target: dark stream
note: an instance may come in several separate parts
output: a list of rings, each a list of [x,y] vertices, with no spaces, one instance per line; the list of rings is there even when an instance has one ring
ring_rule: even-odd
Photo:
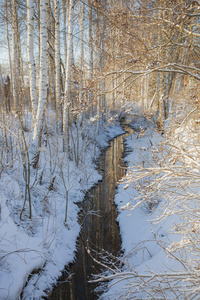
[[[128,126],[124,125],[125,134],[117,137],[110,142],[110,145],[100,157],[99,162],[99,172],[103,175],[103,179],[87,193],[83,202],[79,204],[81,211],[79,215],[79,221],[82,226],[80,234],[77,243],[77,254],[75,262],[67,269],[63,272],[63,276],[59,279],[59,283],[52,291],[48,299],[57,300],[62,300],[66,299],[71,300],[94,300],[99,298],[99,294],[93,290],[97,287],[97,284],[88,283],[88,280],[92,278],[92,274],[99,274],[102,270],[101,266],[94,262],[88,254],[85,248],[86,245],[93,249],[100,252],[103,249],[111,253],[116,256],[121,254],[121,241],[119,227],[116,221],[118,213],[114,201],[114,197],[118,181],[125,175],[125,166],[123,162],[124,152],[124,138],[133,133],[133,130]]]

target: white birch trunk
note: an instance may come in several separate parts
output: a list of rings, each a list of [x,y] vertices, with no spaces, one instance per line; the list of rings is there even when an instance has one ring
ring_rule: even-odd
[[[6,19],[6,33],[7,45],[8,49],[9,65],[10,71],[11,83],[12,81],[12,61],[11,57],[10,44],[9,32],[8,25],[8,5],[7,1],[5,1],[5,5]]]
[[[94,51],[93,46],[92,28],[92,7],[89,1],[88,23],[89,25],[89,62],[90,78],[90,83],[92,86],[93,76],[93,55]],[[91,91],[89,94],[89,100],[91,104],[93,99],[93,97],[92,88]],[[94,111],[93,104],[91,109],[92,115],[93,113],[93,109]]]
[[[47,61],[48,67],[47,66],[48,82],[48,95],[47,99],[48,103],[49,104],[54,107],[58,107],[56,105],[56,77],[55,70],[56,72],[55,63],[55,46],[54,48],[55,42],[55,17],[53,14],[55,11],[55,1],[51,0],[48,0],[47,21],[47,29],[48,35],[47,33],[48,43],[49,47],[48,48],[47,58],[48,62]]]
[[[102,26],[103,33],[102,33],[101,50],[101,75],[105,74],[104,73],[105,61],[104,57],[105,45],[105,21],[103,17],[102,21],[103,25]],[[102,94],[102,107],[103,119],[105,122],[107,110],[106,103],[105,86],[105,79],[103,75],[102,82],[102,91],[100,91]]]
[[[62,4],[63,18],[63,27],[64,25],[63,35],[64,51],[64,62],[66,65],[67,55],[67,45],[66,30],[66,26],[67,28],[66,21],[66,1],[64,0],[62,0]]]
[[[56,77],[56,118],[58,123],[59,113],[59,107],[61,99],[61,92],[60,77],[61,73],[60,75],[60,17],[59,19],[60,9],[59,0],[56,0],[55,3],[55,59]]]
[[[97,10],[95,13],[96,22],[95,31],[95,41],[94,56],[95,72],[96,74],[100,74],[101,60],[100,42],[99,31],[100,22],[99,21],[99,13]],[[100,79],[98,80],[97,78],[97,82],[96,91],[98,95],[96,95],[96,107],[97,121],[97,125],[96,130],[98,135],[99,130],[100,114],[101,95],[101,92]]]
[[[148,112],[148,106],[149,108],[148,102],[149,86],[150,74],[145,74],[144,77],[144,103],[143,101],[144,107],[144,112]]]
[[[38,43],[38,48],[37,49],[39,53],[39,62],[40,60],[40,25],[41,27],[40,20],[40,0],[36,0],[37,5],[37,9],[38,19],[37,18],[38,26],[38,33],[39,31],[38,38],[38,42],[37,45]]]
[[[14,108],[15,112],[19,111],[18,110],[18,90],[17,92],[18,87],[17,83],[17,79],[19,75],[18,69],[17,58],[17,42],[16,17],[16,11],[15,0],[12,0],[12,12],[13,10],[12,19],[12,88],[13,92]]]
[[[70,0],[68,14],[68,43],[67,56],[65,80],[65,91],[64,100],[63,119],[63,130],[65,143],[64,150],[66,150],[67,149],[69,140],[69,108],[71,100],[70,98],[71,90],[70,92],[71,84],[71,74],[72,54],[73,47],[72,43],[73,39],[72,40],[73,28],[73,15],[74,13],[73,0]]]
[[[30,93],[32,110],[33,126],[35,123],[37,108],[37,100],[36,81],[36,71],[35,67],[34,50],[34,0],[27,0],[27,17],[28,37],[27,45],[28,55],[29,74],[30,86]]]
[[[90,76],[91,81],[93,77],[93,50],[94,52],[93,48],[93,44],[92,29],[93,29],[92,26],[92,8],[90,4],[89,9],[88,17],[89,29],[89,60]]]
[[[35,125],[34,129],[33,140],[34,145],[37,147],[36,151],[38,156],[39,150],[41,146],[41,138],[43,126],[43,121],[44,117],[45,107],[47,96],[47,10],[48,4],[47,0],[41,0],[40,3],[40,65],[39,86],[39,95],[38,106]]]
[[[79,65],[80,71],[80,82],[79,101],[84,100],[82,99],[83,97],[83,65],[84,53],[83,40],[84,24],[84,12],[85,6],[84,2],[80,2],[81,4],[81,8],[80,25],[80,61]]]

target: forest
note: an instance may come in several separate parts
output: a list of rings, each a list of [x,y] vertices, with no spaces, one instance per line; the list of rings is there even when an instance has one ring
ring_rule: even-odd
[[[74,261],[77,254],[77,239],[80,235],[80,205],[93,187],[106,178],[108,189],[114,189],[113,201],[118,213],[115,217],[113,211],[111,226],[118,223],[122,251],[121,255],[109,253],[104,249],[94,249],[90,244],[84,245],[86,255],[101,267],[99,273],[86,280],[90,283],[103,287],[96,298],[87,295],[79,299],[159,299],[200,299],[200,256],[199,188],[200,160],[200,61],[200,22],[200,2],[189,0],[27,0],[0,0],[0,7],[0,158],[0,299],[46,299],[51,296],[53,288],[57,285],[65,267]],[[117,167],[124,160],[120,179],[115,174],[114,159]],[[112,178],[101,172],[112,161]],[[105,162],[102,168],[100,157],[110,146],[114,153],[105,155]],[[98,206],[96,210],[85,211],[85,217],[98,215]],[[121,157],[116,159],[115,149],[119,149]],[[123,135],[119,143],[115,139]],[[113,229],[112,237],[118,232]]]

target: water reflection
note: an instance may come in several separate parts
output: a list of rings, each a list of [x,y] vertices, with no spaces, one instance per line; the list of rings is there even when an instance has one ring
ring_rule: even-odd
[[[69,282],[61,283],[56,287],[55,287],[48,299],[57,300],[62,300],[66,299],[73,300],[93,300],[98,299],[98,294],[94,292],[95,284],[88,283],[88,279],[91,279],[92,274],[96,274],[101,272],[101,268],[90,258],[85,249],[86,244],[91,248],[101,251],[103,249],[115,255],[119,255],[121,246],[120,234],[118,224],[116,223],[117,211],[114,202],[114,197],[117,183],[123,176],[125,172],[123,161],[124,147],[123,140],[124,138],[134,132],[130,127],[126,126],[125,129],[127,133],[122,136],[118,136],[110,143],[110,147],[102,154],[100,158],[99,169],[103,176],[103,180],[88,192],[83,203],[80,204],[82,209],[79,218],[82,227],[79,238],[77,242],[77,257],[75,263],[70,266],[69,272],[66,270],[58,282],[67,281]]]

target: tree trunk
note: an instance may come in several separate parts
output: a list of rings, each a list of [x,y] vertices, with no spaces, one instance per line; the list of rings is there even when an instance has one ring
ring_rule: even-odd
[[[70,0],[68,14],[68,43],[67,56],[65,80],[65,90],[64,101],[63,120],[63,127],[64,141],[63,150],[67,152],[67,147],[69,147],[69,107],[71,104],[71,75],[72,55],[72,51],[73,47],[72,43],[73,39],[72,40],[73,26],[73,15],[74,13],[73,0]]]
[[[62,4],[63,18],[63,23],[64,27],[63,31],[63,35],[64,51],[64,64],[66,64],[67,58],[67,46],[66,31],[66,26],[67,28],[66,21],[66,1],[64,0],[62,0]]]
[[[12,86],[14,105],[14,109],[17,114],[18,110],[18,105],[19,101],[18,92],[18,84],[19,72],[18,68],[17,45],[17,22],[16,7],[15,0],[12,0],[12,5],[11,9],[12,13]]]
[[[85,6],[84,2],[79,2],[81,3],[80,14],[80,60],[79,65],[80,73],[79,94],[79,101],[83,100],[83,64],[84,54],[83,41],[84,23],[84,12]]]
[[[45,111],[45,107],[47,96],[47,10],[48,4],[47,0],[41,0],[40,3],[40,68],[39,89],[39,98],[35,126],[34,125],[33,143],[36,151],[35,151],[33,163],[33,167],[37,168],[37,164],[39,160],[39,155],[40,151],[42,134],[44,115]]]
[[[55,60],[56,78],[56,117],[57,123],[58,125],[59,115],[59,109],[61,98],[61,88],[60,81],[61,77],[60,70],[60,17],[59,19],[60,9],[59,0],[56,0],[55,3],[55,43]]]
[[[93,91],[93,51],[94,53],[93,44],[93,38],[92,31],[93,33],[92,18],[92,7],[90,1],[89,4],[88,18],[89,34],[89,63],[90,85],[89,101],[92,105],[91,111],[93,114],[93,106],[92,102],[93,94],[92,89]]]
[[[9,25],[8,16],[8,4],[6,0],[5,1],[5,5],[6,21],[6,35],[8,50],[9,64],[11,79],[11,83],[12,81],[12,61],[11,57],[10,44],[9,30],[8,23]]]
[[[37,100],[36,81],[36,71],[35,67],[34,50],[34,0],[27,0],[27,18],[28,36],[28,40],[27,45],[28,55],[29,73],[30,89],[30,93],[32,110],[33,126],[35,123],[35,121],[37,109]]]

